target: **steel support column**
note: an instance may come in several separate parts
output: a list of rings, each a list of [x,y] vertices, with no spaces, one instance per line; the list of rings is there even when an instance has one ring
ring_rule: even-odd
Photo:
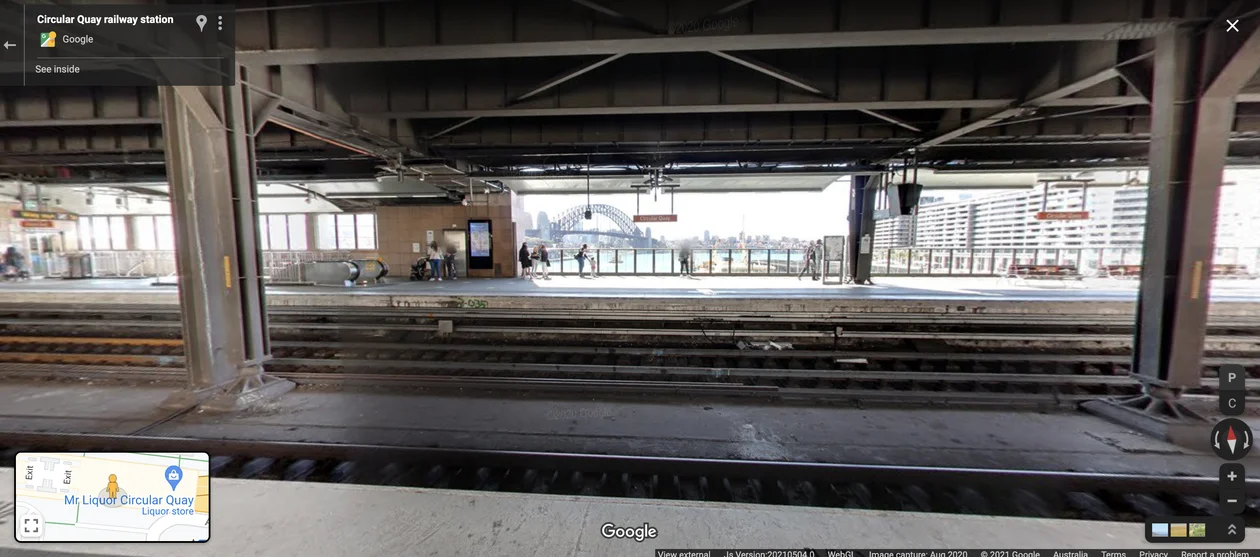
[[[188,408],[200,404],[204,409],[220,411],[240,409],[255,401],[289,391],[294,384],[263,374],[262,364],[271,357],[261,275],[261,252],[257,235],[257,200],[252,117],[244,87],[231,87],[161,87],[159,92],[176,238],[176,252],[186,365],[190,374],[188,388],[173,395],[162,405],[171,408]]]
[[[876,188],[881,178],[876,176],[856,175],[852,177],[848,220],[849,224],[849,232],[846,268],[848,273],[848,280],[854,284],[870,284],[873,258],[873,240],[875,224],[874,218],[876,195]]]
[[[1216,226],[1222,179],[1235,110],[1235,95],[1260,68],[1260,33],[1253,32],[1232,55],[1225,52],[1227,40],[1214,28],[1203,34],[1186,29],[1164,33],[1157,38],[1154,64],[1150,158],[1150,179],[1133,360],[1133,374],[1144,386],[1144,395],[1111,402],[1118,407],[1104,412],[1147,431],[1155,430],[1177,442],[1178,431],[1194,432],[1203,419],[1177,402],[1183,390],[1200,384]],[[1158,426],[1148,427],[1131,421],[1137,415]],[[1129,416],[1117,415],[1116,411],[1129,411]]]

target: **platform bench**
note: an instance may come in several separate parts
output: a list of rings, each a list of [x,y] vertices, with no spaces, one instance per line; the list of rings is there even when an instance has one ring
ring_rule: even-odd
[[[1249,273],[1246,265],[1232,264],[1214,264],[1212,267],[1212,278],[1235,278],[1246,279],[1255,278],[1255,274]],[[1113,278],[1138,278],[1141,274],[1141,265],[1104,265],[1103,269],[1107,276]]]
[[[1103,270],[1106,276],[1112,278],[1135,278],[1140,276],[1141,272],[1141,265],[1104,265]]]
[[[1018,279],[1074,280],[1083,280],[1082,276],[1075,265],[1045,265],[1015,264],[1007,267],[1006,272],[1003,278]]]

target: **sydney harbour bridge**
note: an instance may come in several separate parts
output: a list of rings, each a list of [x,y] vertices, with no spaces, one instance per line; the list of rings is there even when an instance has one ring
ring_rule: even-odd
[[[616,207],[604,204],[591,204],[572,207],[559,214],[550,223],[548,232],[534,227],[526,230],[527,237],[540,238],[558,245],[581,243],[575,236],[595,236],[603,238],[626,240],[627,247],[641,248],[656,247],[657,241],[647,237],[634,221],[632,217]],[[595,215],[601,215],[613,224],[614,230],[583,229],[582,224],[586,222],[585,213],[588,209]],[[618,244],[623,242],[613,241]]]

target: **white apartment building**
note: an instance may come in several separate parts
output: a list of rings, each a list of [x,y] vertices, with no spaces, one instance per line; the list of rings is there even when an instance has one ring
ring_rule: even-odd
[[[1079,186],[1044,188],[1040,187],[997,193],[963,201],[920,205],[915,223],[910,216],[877,221],[873,244],[878,248],[915,246],[920,247],[965,249],[976,248],[1136,248],[1141,246],[1146,212],[1146,187],[1097,187],[1084,189]],[[1218,218],[1217,247],[1260,248],[1260,187],[1228,185],[1223,188]],[[1042,211],[1089,211],[1087,220],[1038,220],[1035,215]]]

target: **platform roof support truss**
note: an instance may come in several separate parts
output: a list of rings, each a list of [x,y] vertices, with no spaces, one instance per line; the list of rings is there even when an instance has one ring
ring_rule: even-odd
[[[252,114],[246,89],[239,85],[230,87],[160,87],[159,92],[164,137],[169,138],[165,151],[177,243],[176,254],[185,356],[189,374],[189,385],[166,400],[164,407],[182,409],[197,406],[211,410],[237,410],[257,400],[289,391],[294,384],[263,374],[262,364],[271,357],[257,227],[258,210]]]
[[[1244,41],[1238,33],[1224,34],[1224,27],[1197,34],[1190,29],[1166,33],[1157,39],[1154,73],[1154,118],[1152,126],[1150,183],[1134,359],[1134,372],[1153,389],[1176,391],[1198,385],[1207,323],[1209,290],[1212,274],[1217,210],[1230,133],[1235,115],[1235,96],[1260,68],[1260,34],[1254,21],[1249,21]]]

